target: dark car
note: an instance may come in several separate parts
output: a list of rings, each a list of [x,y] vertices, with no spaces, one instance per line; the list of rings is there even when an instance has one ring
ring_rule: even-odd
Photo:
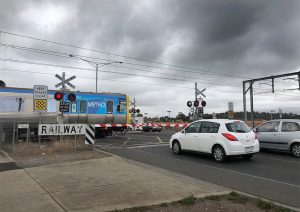
[[[142,129],[143,132],[151,132],[152,131],[152,127],[150,126],[143,126]]]
[[[153,126],[152,128],[152,132],[161,132],[161,127],[159,126]]]

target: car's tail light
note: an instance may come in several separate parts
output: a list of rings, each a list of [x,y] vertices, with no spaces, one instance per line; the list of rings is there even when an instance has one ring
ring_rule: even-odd
[[[238,139],[234,136],[228,133],[222,133],[222,135],[226,138],[231,141],[238,141]]]

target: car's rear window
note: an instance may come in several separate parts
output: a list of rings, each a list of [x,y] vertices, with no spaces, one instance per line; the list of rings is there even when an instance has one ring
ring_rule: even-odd
[[[236,122],[229,123],[225,124],[228,131],[231,132],[243,133],[247,133],[251,131],[251,129],[243,122],[236,121]]]

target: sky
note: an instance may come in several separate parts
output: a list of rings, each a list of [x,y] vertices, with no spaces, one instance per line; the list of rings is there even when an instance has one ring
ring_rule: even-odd
[[[95,92],[96,77],[95,64],[99,63],[98,82],[98,92],[124,93],[130,96],[131,100],[135,98],[139,109],[150,116],[166,116],[170,110],[172,116],[176,116],[180,111],[186,114],[190,111],[185,102],[195,100],[195,82],[200,90],[206,88],[204,99],[207,103],[204,113],[223,112],[228,111],[228,102],[233,102],[235,111],[243,111],[242,90],[242,81],[250,79],[294,72],[299,72],[300,44],[300,0],[254,0],[250,1],[238,0],[124,0],[79,0],[65,1],[61,0],[35,1],[0,0],[0,80],[4,81],[8,87],[20,87],[31,88],[38,84],[46,85],[52,90],[59,81],[54,76],[65,72],[68,77],[75,75],[76,79],[72,81],[78,91]],[[275,79],[275,94],[271,93],[270,81],[254,82],[254,111],[282,111],[287,113],[291,112],[300,114],[300,93],[296,77]],[[247,110],[250,110],[248,92],[247,103]],[[76,57],[69,57],[70,53]]]

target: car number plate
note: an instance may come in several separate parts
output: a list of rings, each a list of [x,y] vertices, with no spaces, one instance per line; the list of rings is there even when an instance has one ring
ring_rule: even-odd
[[[251,147],[245,147],[245,151],[248,152],[252,152],[253,150],[253,146],[249,146]]]

